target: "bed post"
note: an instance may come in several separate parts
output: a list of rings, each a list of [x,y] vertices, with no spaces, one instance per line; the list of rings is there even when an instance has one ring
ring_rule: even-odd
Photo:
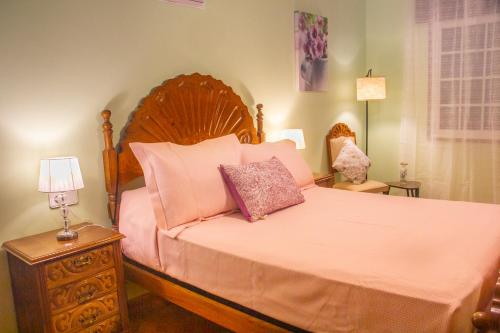
[[[259,143],[261,143],[265,142],[265,133],[263,130],[263,114],[262,110],[263,108],[263,104],[257,104],[256,106],[258,111],[257,114],[257,134],[259,141]]]
[[[477,331],[479,333],[500,332],[500,270],[498,273],[497,282],[493,294],[493,298],[487,310],[474,313],[472,319],[473,324]]]
[[[113,229],[117,230],[118,228],[117,222],[115,217],[116,211],[116,202],[117,180],[117,154],[113,144],[112,134],[113,134],[112,124],[110,121],[111,111],[105,110],[100,113],[103,119],[102,131],[103,129],[104,141],[103,159],[104,169],[106,190],[108,194],[108,214],[112,222]]]

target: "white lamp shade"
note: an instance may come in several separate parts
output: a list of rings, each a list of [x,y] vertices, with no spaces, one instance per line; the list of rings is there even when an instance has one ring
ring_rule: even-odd
[[[278,141],[287,139],[295,142],[296,148],[297,149],[304,149],[306,148],[304,136],[303,131],[302,129],[283,129],[285,130],[275,131],[277,132],[272,132],[270,136],[269,141],[273,142],[274,141]]]
[[[83,181],[77,157],[60,157],[41,160],[39,182],[39,191],[52,193],[72,191],[80,189],[84,187]]]
[[[357,79],[357,100],[360,101],[377,100],[381,100],[386,98],[386,92],[385,77],[364,77]]]

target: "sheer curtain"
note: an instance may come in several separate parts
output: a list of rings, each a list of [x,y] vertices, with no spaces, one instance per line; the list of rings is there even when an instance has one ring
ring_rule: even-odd
[[[493,203],[500,203],[500,0],[408,0],[407,22],[406,33],[404,98],[405,102],[401,125],[401,157],[410,164],[410,176],[423,182],[422,197]]]

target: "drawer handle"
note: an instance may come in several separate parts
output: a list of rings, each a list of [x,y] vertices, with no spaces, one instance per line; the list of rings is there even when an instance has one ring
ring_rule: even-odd
[[[94,314],[87,318],[80,318],[79,321],[81,325],[81,326],[85,327],[89,326],[93,324],[97,321],[98,315]]]
[[[94,290],[92,290],[88,292],[80,295],[78,297],[78,303],[81,304],[91,299],[95,296],[96,291]]]
[[[78,257],[80,258],[75,259],[72,261],[73,265],[80,268],[88,265],[92,264],[93,261],[91,256],[89,255],[86,255],[82,256]]]

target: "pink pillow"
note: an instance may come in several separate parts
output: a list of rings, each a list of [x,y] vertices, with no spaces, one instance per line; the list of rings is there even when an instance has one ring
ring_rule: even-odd
[[[295,180],[300,187],[303,188],[314,184],[314,179],[311,170],[307,164],[296,149],[294,141],[288,140],[277,141],[272,143],[268,142],[256,145],[246,144],[242,144],[242,164],[246,164],[254,162],[269,160],[274,156],[278,158],[292,174]]]
[[[137,158],[143,170],[147,189],[151,200],[158,228],[170,229],[179,225],[213,216],[228,211],[237,209],[237,205],[232,198],[218,169],[220,164],[239,164],[241,159],[241,146],[236,136],[232,135],[207,140],[194,145],[185,146],[166,142],[160,143],[130,143],[130,147]]]
[[[265,161],[251,163],[243,165],[221,165],[220,170],[230,191],[246,219],[252,222],[263,218],[268,214],[281,209],[304,202],[304,198],[291,173],[278,158],[274,157],[272,159]]]

